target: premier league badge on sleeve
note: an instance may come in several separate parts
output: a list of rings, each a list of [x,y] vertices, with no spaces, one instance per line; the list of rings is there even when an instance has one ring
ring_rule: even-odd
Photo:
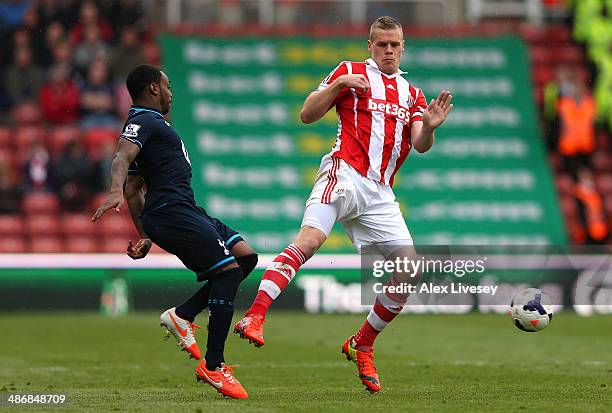
[[[122,134],[123,136],[135,138],[138,136],[138,131],[141,127],[141,125],[131,123],[126,126],[124,131]]]

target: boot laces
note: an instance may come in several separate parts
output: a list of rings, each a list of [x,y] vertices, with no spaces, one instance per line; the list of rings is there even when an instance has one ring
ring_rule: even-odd
[[[237,382],[233,374],[233,369],[238,366],[234,365],[226,365],[224,362],[219,370],[226,379],[232,384],[236,384]]]
[[[255,315],[251,317],[251,320],[250,325],[254,328],[258,329],[262,327],[264,322],[266,321],[262,316],[258,315]]]
[[[189,323],[189,329],[191,333],[191,334],[195,336],[195,329],[201,329],[202,327],[193,323]]]

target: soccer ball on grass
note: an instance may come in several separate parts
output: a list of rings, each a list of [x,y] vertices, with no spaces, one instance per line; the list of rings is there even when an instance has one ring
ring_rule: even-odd
[[[548,295],[539,289],[533,288],[528,288],[515,295],[510,304],[508,314],[512,319],[516,327],[523,331],[530,332],[541,331],[551,323],[553,315],[553,306],[552,301]]]

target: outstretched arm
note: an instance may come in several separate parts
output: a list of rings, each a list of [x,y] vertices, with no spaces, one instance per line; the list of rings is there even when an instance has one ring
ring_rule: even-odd
[[[345,88],[353,88],[362,90],[365,94],[370,87],[368,80],[364,75],[356,74],[347,74],[339,77],[332,82],[329,86],[324,89],[313,92],[306,99],[300,114],[301,121],[306,124],[312,123],[320,119],[330,110],[333,105],[334,101],[340,92]]]
[[[92,217],[92,221],[96,221],[107,211],[112,208],[119,212],[124,202],[123,189],[127,178],[129,165],[133,162],[140,149],[139,146],[125,139],[120,139],[118,143],[117,148],[112,160],[111,169],[111,187],[106,200],[96,211]]]
[[[413,146],[418,152],[423,153],[429,150],[433,145],[435,137],[434,133],[435,129],[443,123],[454,106],[451,104],[452,96],[449,91],[441,91],[437,99],[432,99],[430,103],[423,113],[423,120],[420,122],[415,122],[412,126],[411,131],[411,135]]]

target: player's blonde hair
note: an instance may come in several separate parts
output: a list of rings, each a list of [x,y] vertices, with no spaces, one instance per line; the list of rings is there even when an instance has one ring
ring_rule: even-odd
[[[370,28],[369,37],[370,40],[373,40],[374,33],[376,29],[388,30],[392,30],[398,27],[402,32],[402,27],[400,22],[396,18],[389,16],[381,16],[376,19],[372,24]]]

